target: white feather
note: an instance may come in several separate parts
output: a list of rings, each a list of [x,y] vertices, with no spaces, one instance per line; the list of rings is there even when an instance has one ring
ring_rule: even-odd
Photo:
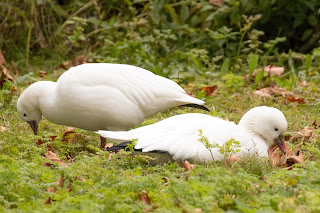
[[[202,130],[202,135],[209,139],[209,143],[215,143],[221,146],[231,139],[234,139],[240,143],[240,151],[238,154],[239,156],[256,153],[260,156],[267,156],[267,150],[273,139],[280,134],[286,131],[287,126],[286,119],[280,111],[274,108],[266,107],[256,107],[246,113],[242,120],[240,125],[207,115],[194,113],[178,115],[171,117],[154,124],[127,131],[118,132],[108,131],[97,131],[102,137],[119,142],[128,141],[134,139],[138,139],[135,149],[142,149],[143,152],[148,152],[156,150],[168,152],[176,160],[194,159],[200,162],[214,160],[220,160],[224,157],[218,150],[214,148],[209,151],[200,140],[200,135],[199,130]],[[279,128],[279,132],[273,133],[275,125]],[[271,137],[272,134],[278,134]]]
[[[139,124],[147,117],[173,107],[185,104],[194,104],[203,105],[204,102],[188,95],[179,85],[172,81],[163,77],[156,75],[149,71],[135,66],[120,64],[92,63],[88,63],[71,68],[59,77],[58,82],[43,81],[37,82],[28,87],[19,98],[17,105],[18,112],[21,118],[26,121],[36,120],[38,124],[42,115],[53,123],[72,126],[88,130],[96,130],[100,129],[111,130],[124,130]]]

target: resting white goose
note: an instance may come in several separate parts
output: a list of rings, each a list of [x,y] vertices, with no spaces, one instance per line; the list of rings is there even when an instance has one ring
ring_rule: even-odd
[[[212,154],[214,159],[212,159],[211,153],[200,140],[199,130],[202,130],[202,135],[208,138],[209,142],[221,145],[233,138],[240,143],[241,148],[237,155],[241,156],[255,153],[259,156],[267,156],[269,147],[274,141],[278,145],[282,152],[286,153],[283,135],[287,128],[287,122],[283,113],[275,108],[263,106],[253,108],[243,115],[238,125],[232,122],[226,121],[219,118],[204,114],[192,113],[173,116],[157,123],[128,131],[115,132],[111,131],[98,131],[97,133],[106,138],[118,142],[129,141],[133,139],[138,139],[134,148],[139,149],[143,152],[166,152],[170,154],[174,160],[182,160],[191,159],[200,162],[216,160],[221,160],[224,156],[215,148],[211,149]],[[127,143],[123,143],[108,150],[112,150],[123,149]]]
[[[38,125],[43,116],[53,123],[71,126],[87,130],[96,131],[101,129],[106,130],[125,130],[131,127],[139,124],[147,117],[170,108],[183,105],[206,109],[203,105],[204,101],[191,97],[175,82],[166,78],[156,75],[149,71],[138,67],[122,64],[94,63],[88,63],[71,68],[60,76],[57,82],[45,81],[39,81],[29,86],[20,96],[17,103],[17,110],[20,117],[25,121],[29,123],[36,135],[38,130]]]

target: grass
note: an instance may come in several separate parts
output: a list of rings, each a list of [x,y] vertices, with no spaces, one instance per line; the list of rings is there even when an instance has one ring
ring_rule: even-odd
[[[40,80],[35,73],[27,77],[18,79],[15,85],[19,91],[1,90],[0,125],[6,127],[6,131],[0,133],[0,212],[144,212],[148,211],[161,212],[195,212],[199,207],[204,212],[320,212],[320,151],[319,147],[320,139],[319,130],[315,132],[302,149],[307,163],[303,166],[298,166],[289,171],[279,168],[271,168],[267,159],[246,159],[243,164],[227,166],[219,162],[199,165],[188,174],[183,167],[176,163],[152,166],[144,163],[143,159],[123,154],[116,154],[109,160],[109,153],[99,150],[99,136],[92,132],[76,129],[76,139],[70,143],[62,142],[61,137],[66,127],[57,125],[43,119],[39,127],[39,136],[34,136],[29,126],[19,118],[15,107],[17,99],[22,90],[35,81]],[[260,98],[254,95],[250,86],[242,87],[235,92],[218,78],[211,78],[210,84],[219,84],[218,94],[206,98],[206,106],[210,108],[215,107],[209,114],[237,122],[246,111],[254,106],[265,105],[279,108],[286,116],[289,126],[287,135],[293,135],[318,118],[319,124],[320,100],[320,88],[315,84],[311,83],[305,88],[295,88],[294,92],[306,99],[307,104],[287,103],[282,97]],[[68,163],[69,167],[63,167],[57,164],[50,167],[45,167],[41,164],[46,161],[43,155],[49,150],[54,150],[62,161],[67,162],[66,155],[70,155],[75,160],[74,164]],[[142,125],[147,125],[177,114],[193,112],[208,113],[203,111],[186,108],[174,108],[147,119]],[[137,192],[147,191],[151,201],[151,206],[147,205],[140,201]],[[53,142],[47,142],[40,145],[35,145],[38,139],[48,140],[53,134],[59,137]],[[56,80],[62,71],[49,72],[45,79]],[[65,180],[62,188],[58,187],[56,181],[63,176]],[[292,148],[301,141],[297,140],[288,143]],[[54,187],[56,192],[47,192],[48,187]],[[203,80],[197,79],[194,84],[199,86]],[[65,190],[72,181],[71,192]],[[45,204],[49,197],[53,200],[50,205]],[[312,161],[307,159],[312,156]]]

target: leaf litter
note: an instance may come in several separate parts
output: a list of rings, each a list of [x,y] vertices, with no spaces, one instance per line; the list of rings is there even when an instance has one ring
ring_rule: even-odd
[[[258,90],[255,91],[254,94],[259,95],[257,96],[268,98],[273,96],[274,95],[280,95],[285,98],[288,102],[296,102],[300,104],[305,104],[306,102],[304,98],[296,97],[293,92],[291,92],[285,89],[277,87],[278,86],[274,86],[272,87],[268,87]]]
[[[60,164],[61,166],[68,167],[68,165],[59,159],[55,153],[51,151],[48,151],[45,155],[46,159],[49,160],[45,162],[41,165],[48,167],[49,167],[53,164],[49,162],[48,161],[49,161],[56,162]]]
[[[315,120],[312,125],[312,127],[307,126],[299,132],[295,132],[296,135],[290,138],[290,142],[291,141],[298,138],[302,138],[302,142],[299,143],[296,147],[294,153],[291,148],[286,145],[287,154],[286,155],[281,152],[280,154],[280,150],[279,147],[275,144],[272,145],[268,150],[268,154],[271,162],[271,166],[274,167],[276,166],[281,167],[286,167],[287,170],[291,170],[293,164],[304,164],[304,157],[301,148],[301,146],[305,144],[306,140],[310,138],[311,137],[313,132],[317,130],[320,126],[316,124]]]

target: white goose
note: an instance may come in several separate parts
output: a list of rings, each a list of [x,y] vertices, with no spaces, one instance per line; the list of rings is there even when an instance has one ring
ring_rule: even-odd
[[[207,115],[194,113],[178,115],[171,117],[157,123],[128,131],[115,132],[111,131],[97,131],[101,136],[116,142],[125,142],[108,150],[112,150],[123,149],[130,140],[137,139],[137,143],[134,149],[139,149],[143,152],[166,152],[170,154],[174,160],[182,160],[191,159],[199,162],[212,161],[212,155],[215,160],[221,160],[224,156],[215,148],[211,149],[211,153],[200,140],[199,130],[202,130],[202,135],[209,139],[210,143],[216,143],[220,146],[231,139],[234,139],[240,143],[241,148],[237,155],[241,156],[256,153],[260,156],[267,156],[269,147],[274,141],[278,145],[282,152],[286,153],[283,135],[287,128],[287,122],[282,112],[277,109],[271,107],[261,106],[252,109],[245,113],[238,124]]]
[[[87,130],[96,131],[101,129],[106,130],[125,130],[131,127],[139,124],[147,117],[170,108],[182,105],[206,109],[203,105],[204,101],[191,97],[176,83],[166,78],[156,75],[149,71],[138,67],[122,64],[94,63],[88,63],[71,68],[61,75],[57,82],[45,81],[39,81],[29,86],[20,96],[17,103],[17,110],[20,117],[25,121],[29,123],[33,130],[34,134],[37,134],[38,125],[43,116],[53,123],[71,126]]]

